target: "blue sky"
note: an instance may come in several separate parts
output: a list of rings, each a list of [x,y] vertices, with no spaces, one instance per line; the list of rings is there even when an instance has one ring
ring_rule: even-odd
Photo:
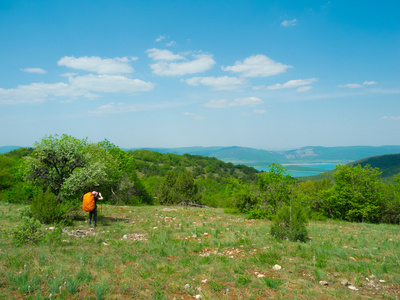
[[[66,134],[96,142],[106,138],[120,147],[242,146],[268,150],[291,149],[305,146],[400,145],[400,1],[343,1],[339,0],[323,1],[186,1],[58,0],[46,1],[0,0],[0,146],[9,145],[29,146],[47,135]]]

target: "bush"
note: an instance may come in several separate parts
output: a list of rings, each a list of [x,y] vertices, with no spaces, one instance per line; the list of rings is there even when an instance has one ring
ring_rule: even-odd
[[[273,221],[271,228],[271,235],[278,239],[282,239],[287,238],[292,241],[299,241],[306,242],[308,237],[308,233],[306,227],[308,221],[305,213],[300,203],[295,203],[291,205],[293,206],[284,205],[279,209]]]
[[[28,185],[22,184],[24,183],[20,183],[15,186],[14,187],[9,189],[5,192],[3,200],[6,202],[11,203],[15,203],[19,204],[26,203],[30,202],[34,196],[38,193],[38,188]]]
[[[16,226],[12,232],[12,236],[13,240],[17,245],[28,244],[34,244],[38,243],[42,241],[44,237],[44,233],[41,228],[41,224],[38,220],[24,216],[22,219],[22,223]]]
[[[247,219],[264,219],[271,220],[273,217],[269,211],[260,209],[252,209],[248,211]]]
[[[60,221],[66,218],[66,216],[70,209],[71,205],[67,203],[61,203],[57,200],[55,195],[48,190],[45,192],[41,191],[34,197],[32,202],[31,207],[32,216],[36,219],[45,224],[54,223],[52,222]]]

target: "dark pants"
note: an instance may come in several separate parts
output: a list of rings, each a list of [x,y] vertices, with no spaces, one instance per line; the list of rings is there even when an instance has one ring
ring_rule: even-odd
[[[89,216],[88,223],[90,226],[92,218],[93,216],[93,223],[96,227],[97,223],[97,205],[95,205],[94,211],[93,209],[90,213],[89,211]]]

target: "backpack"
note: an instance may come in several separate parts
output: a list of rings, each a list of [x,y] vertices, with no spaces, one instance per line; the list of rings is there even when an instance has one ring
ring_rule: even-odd
[[[93,194],[91,193],[93,192],[87,192],[83,197],[83,202],[82,209],[86,212],[90,212],[94,210],[95,206],[95,199]]]

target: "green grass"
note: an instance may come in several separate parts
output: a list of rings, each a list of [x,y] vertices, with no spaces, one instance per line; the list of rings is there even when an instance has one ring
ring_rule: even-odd
[[[284,240],[279,242],[270,236],[270,222],[262,220],[248,220],[242,216],[225,214],[221,209],[172,207],[167,210],[160,206],[130,207],[103,206],[103,217],[92,233],[84,220],[76,220],[64,230],[68,232],[85,231],[92,234],[83,237],[62,233],[61,242],[51,242],[47,239],[42,244],[15,246],[10,233],[20,221],[18,210],[24,206],[0,203],[0,274],[6,274],[0,277],[0,299],[48,299],[51,293],[53,299],[180,299],[192,299],[199,294],[205,299],[320,299],[396,299],[400,293],[400,247],[399,226],[360,224],[335,221],[313,222],[307,227],[311,239],[306,243],[295,243]],[[340,283],[344,278],[356,286],[359,291],[352,291]],[[271,268],[276,264],[282,266],[281,270],[275,271]],[[324,287],[318,283],[323,280],[330,284]],[[377,279],[369,279],[373,274]]]

